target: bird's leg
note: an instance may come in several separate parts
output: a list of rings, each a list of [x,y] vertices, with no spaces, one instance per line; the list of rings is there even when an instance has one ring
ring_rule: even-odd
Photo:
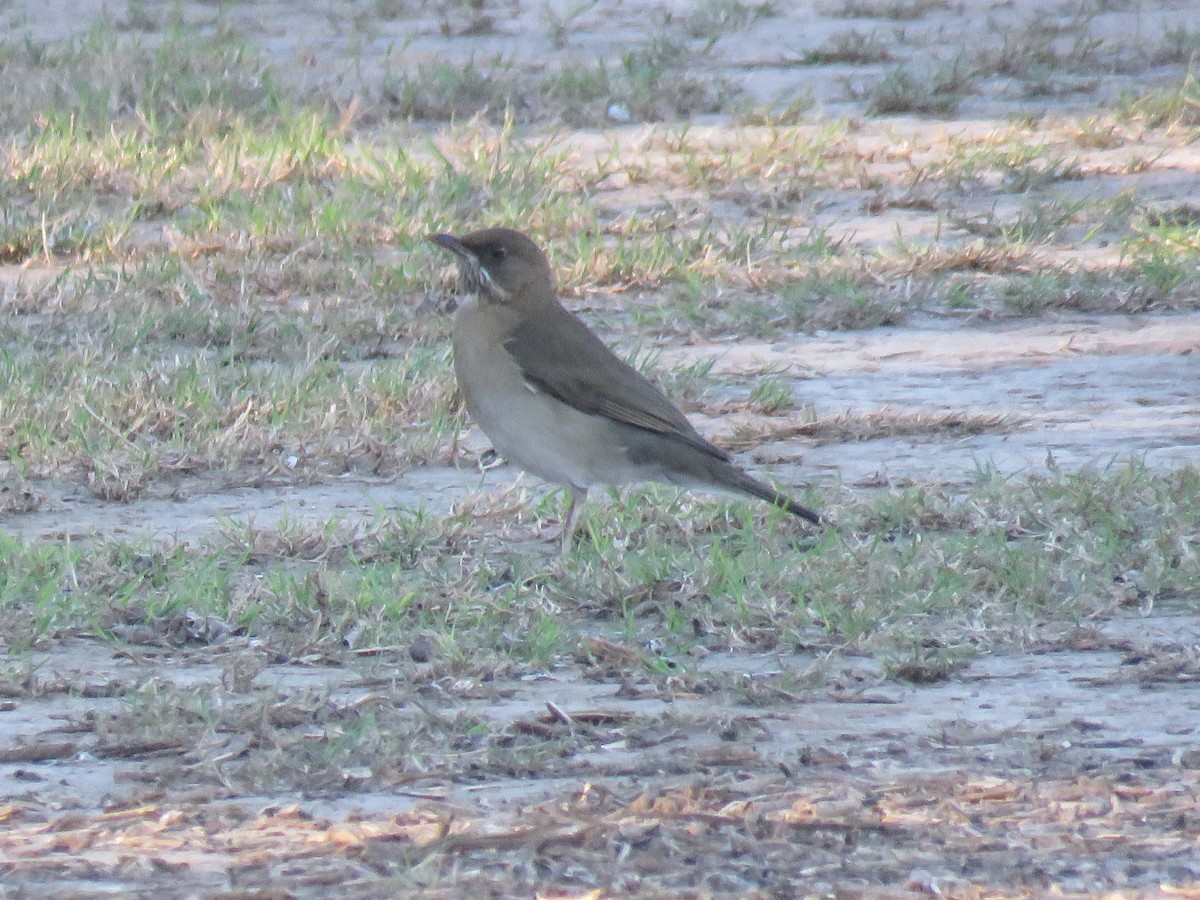
[[[449,404],[454,421],[454,425],[451,452],[450,456],[451,464],[457,467],[460,437],[461,432],[465,428],[467,412],[465,401],[461,388],[456,387],[453,393]]]
[[[563,527],[561,538],[561,555],[565,556],[569,553],[574,532],[588,494],[588,489],[571,484],[569,488],[571,497]]]

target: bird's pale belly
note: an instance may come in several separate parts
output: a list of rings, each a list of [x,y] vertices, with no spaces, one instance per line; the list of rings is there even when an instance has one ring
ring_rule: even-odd
[[[501,455],[517,466],[552,483],[589,487],[602,484],[621,484],[645,479],[649,476],[630,463],[625,452],[600,432],[609,425],[591,416],[580,413],[551,398],[531,393],[527,399],[511,398],[510,402],[493,404],[487,399],[476,398],[475,406],[467,405],[473,417]]]
[[[630,462],[614,431],[618,426],[602,418],[581,413],[562,402],[533,390],[500,342],[471,328],[469,322],[473,310],[469,306],[459,310],[454,336],[456,373],[471,417],[491,441],[499,454],[515,465],[549,482],[586,487],[651,479],[656,475]]]

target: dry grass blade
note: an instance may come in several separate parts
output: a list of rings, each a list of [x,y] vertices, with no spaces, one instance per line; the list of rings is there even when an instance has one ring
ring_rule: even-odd
[[[944,413],[924,412],[910,413],[884,409],[870,413],[846,413],[818,421],[777,423],[770,421],[760,426],[741,427],[721,443],[733,450],[741,451],[773,442],[805,437],[818,444],[859,442],[906,435],[939,435],[948,437],[992,433],[1009,433],[1020,430],[1026,422],[1022,417],[1010,414]]]

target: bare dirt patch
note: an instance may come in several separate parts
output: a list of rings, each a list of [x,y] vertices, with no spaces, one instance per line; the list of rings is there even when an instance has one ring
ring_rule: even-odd
[[[279,731],[310,732],[319,706],[362,707],[383,697],[405,718],[473,716],[487,723],[496,746],[519,746],[537,763],[506,776],[500,759],[396,778],[384,758],[333,783],[253,798],[230,787],[246,757],[268,752],[234,733],[203,752],[181,741],[136,742],[127,734],[97,735],[96,717],[121,704],[120,694],[166,683],[239,702],[217,667],[233,648],[208,655],[106,650],[91,643],[66,643],[31,659],[34,671],[5,711],[3,845],[6,877],[80,895],[120,884],[170,890],[184,871],[194,888],[210,892],[283,888],[299,896],[318,896],[332,877],[366,897],[384,889],[407,895],[449,867],[455,892],[503,878],[511,890],[633,892],[816,893],[885,881],[916,891],[968,892],[984,876],[1010,894],[1037,893],[1049,884],[1080,895],[1117,884],[1133,892],[1190,883],[1199,875],[1193,850],[1200,759],[1194,740],[1200,711],[1199,618],[1167,613],[1049,636],[1034,653],[979,659],[949,679],[923,685],[899,684],[871,665],[804,654],[708,657],[675,685],[639,687],[635,673],[594,681],[578,668],[559,668],[496,681],[432,679],[433,671],[397,657],[360,668],[267,665],[253,679],[280,707],[322,689],[314,708]],[[555,749],[540,759],[537,744]],[[522,858],[534,868],[513,871]]]

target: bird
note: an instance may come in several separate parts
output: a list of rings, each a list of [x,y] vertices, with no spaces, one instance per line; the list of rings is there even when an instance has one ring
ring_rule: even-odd
[[[819,527],[823,517],[755,478],[734,463],[731,454],[705,439],[659,388],[610,349],[558,299],[554,273],[545,254],[529,236],[510,228],[490,227],[460,236],[446,233],[428,234],[428,240],[456,256],[464,298],[455,311],[452,333],[454,370],[468,412],[501,456],[524,471],[569,490],[570,500],[561,536],[561,553],[567,554],[590,487],[655,482],[755,496]]]

